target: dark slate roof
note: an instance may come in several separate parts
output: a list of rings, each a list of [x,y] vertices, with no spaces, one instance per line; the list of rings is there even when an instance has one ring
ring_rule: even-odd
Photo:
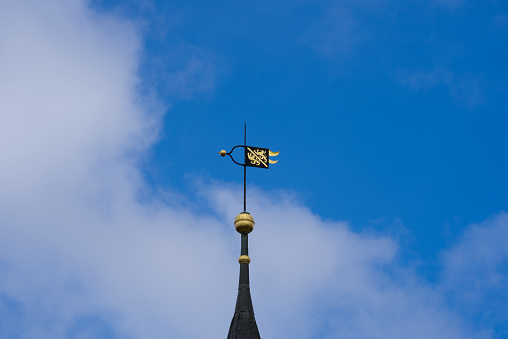
[[[232,320],[229,332],[227,339],[260,339],[259,333],[253,312],[245,311],[239,311],[241,312],[236,312]]]
[[[260,337],[255,318],[252,303],[250,292],[249,284],[241,283],[239,286],[235,312],[230,327],[227,339],[260,339]],[[246,274],[248,279],[248,264],[241,264],[240,275],[240,281]]]
[[[249,263],[243,261],[240,265],[239,285],[235,311],[229,330],[227,339],[260,339],[259,333],[255,318],[250,291],[249,280]],[[242,238],[241,255],[248,255],[248,238],[247,234],[242,234]]]

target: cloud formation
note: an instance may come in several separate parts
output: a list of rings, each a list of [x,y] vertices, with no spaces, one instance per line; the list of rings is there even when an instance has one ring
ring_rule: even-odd
[[[477,76],[469,73],[460,74],[458,75],[447,69],[435,69],[431,71],[415,70],[399,70],[396,75],[399,82],[415,91],[426,91],[436,87],[445,87],[453,100],[471,109],[484,102],[485,98],[484,81],[481,76]]]
[[[196,213],[197,207],[167,202],[174,191],[157,196],[144,185],[139,167],[149,147],[156,141],[161,116],[157,104],[139,95],[138,67],[142,42],[136,26],[110,14],[97,14],[82,1],[49,0],[44,2],[21,0],[0,3],[0,75],[0,142],[2,146],[0,171],[0,338],[223,338],[233,314],[238,270],[239,239],[233,230],[232,221],[241,208],[239,186],[222,183],[198,184],[195,193],[210,207],[211,214]],[[489,334],[465,325],[467,317],[449,306],[442,287],[433,287],[397,261],[398,245],[393,239],[375,234],[353,232],[345,222],[323,220],[287,192],[263,192],[252,186],[250,209],[258,223],[251,237],[253,299],[261,333],[266,338],[489,338]],[[465,272],[460,253],[478,244],[472,240],[483,234],[491,241],[496,228],[473,228],[463,241],[445,255],[446,291],[455,290],[454,271]],[[499,218],[499,225],[507,225],[504,213]]]
[[[352,10],[346,6],[335,4],[327,8],[325,15],[317,23],[310,27],[303,37],[303,42],[317,50],[317,52],[326,57],[332,58],[349,54],[353,51],[353,47],[359,42],[360,36],[358,20],[354,16]]]
[[[483,327],[490,328],[496,324],[506,324],[508,320],[508,312],[505,306],[508,301],[507,289],[508,277],[508,249],[506,245],[508,238],[508,213],[501,212],[478,224],[471,225],[456,245],[449,250],[443,253],[443,273],[442,284],[456,308],[461,312],[471,317],[479,317]],[[508,334],[508,327],[504,325],[500,329]]]

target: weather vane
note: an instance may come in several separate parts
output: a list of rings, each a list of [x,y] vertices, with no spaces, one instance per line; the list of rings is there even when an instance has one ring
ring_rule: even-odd
[[[244,211],[246,211],[246,172],[247,167],[253,167],[269,169],[269,164],[275,164],[279,160],[271,160],[270,157],[276,157],[280,152],[273,152],[267,148],[247,146],[246,135],[246,122],[244,125],[244,145],[238,145],[233,147],[229,153],[224,150],[218,152],[222,157],[229,156],[233,162],[239,165],[244,167]],[[244,148],[244,162],[242,163],[235,160],[232,153],[236,148]]]

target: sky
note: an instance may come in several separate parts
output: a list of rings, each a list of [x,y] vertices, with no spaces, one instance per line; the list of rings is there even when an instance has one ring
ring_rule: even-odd
[[[243,1],[69,0],[1,0],[0,13],[0,339],[225,338],[233,315],[238,281],[240,239],[233,226],[234,217],[243,210],[243,169],[216,153],[243,143],[243,125],[247,122],[247,144],[279,151],[278,162],[267,170],[248,168],[247,208],[257,223],[250,237],[251,291],[259,330],[262,338],[389,339],[424,338],[491,339],[508,338],[508,179],[508,132],[508,2],[500,0],[415,0]]]

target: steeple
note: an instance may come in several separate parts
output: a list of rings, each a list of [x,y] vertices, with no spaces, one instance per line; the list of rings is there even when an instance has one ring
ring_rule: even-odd
[[[260,337],[255,318],[250,291],[249,278],[249,269],[250,259],[248,255],[248,234],[253,230],[255,222],[253,218],[248,212],[244,211],[237,216],[234,223],[236,231],[241,234],[241,254],[238,260],[240,265],[239,285],[235,311],[230,327],[227,339],[260,339]]]
[[[227,154],[235,164],[243,166],[244,170],[244,211],[237,216],[234,223],[236,231],[241,234],[241,254],[238,260],[240,265],[239,285],[235,311],[230,327],[227,339],[260,339],[260,337],[255,318],[250,291],[249,276],[249,269],[250,259],[248,255],[248,234],[253,230],[255,222],[253,218],[247,211],[246,177],[247,171],[247,167],[263,168],[268,169],[270,164],[274,164],[278,161],[271,159],[279,154],[279,152],[273,152],[266,148],[247,146],[246,137],[246,122],[244,128],[244,145],[238,145],[233,147],[229,153],[222,149],[219,153],[224,158]],[[237,148],[244,148],[244,162],[239,162],[233,158],[232,152]]]

